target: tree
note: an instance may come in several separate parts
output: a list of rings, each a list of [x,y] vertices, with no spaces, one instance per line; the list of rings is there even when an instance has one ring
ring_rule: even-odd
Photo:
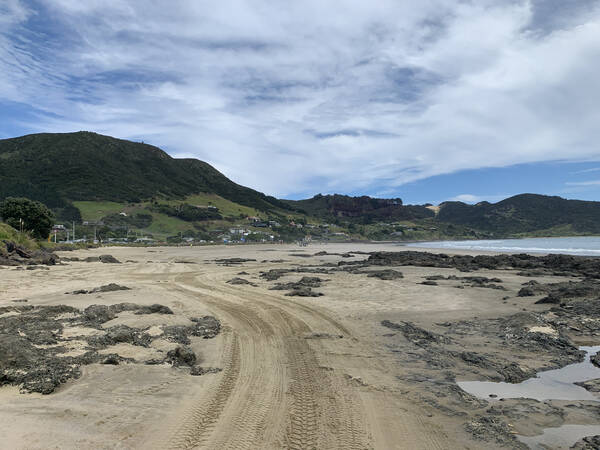
[[[33,237],[43,239],[48,237],[54,221],[54,214],[42,203],[25,198],[17,198],[9,197],[0,203],[0,217],[8,224],[16,229],[22,229],[31,233]]]

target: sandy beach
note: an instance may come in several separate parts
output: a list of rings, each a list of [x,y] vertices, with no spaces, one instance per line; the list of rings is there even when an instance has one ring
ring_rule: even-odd
[[[522,381],[542,369],[562,366],[579,358],[554,343],[563,333],[556,323],[568,323],[566,335],[574,345],[599,345],[600,334],[581,328],[591,320],[597,330],[597,317],[552,312],[553,304],[535,304],[544,295],[516,296],[526,282],[533,280],[541,284],[582,280],[570,274],[525,275],[514,269],[481,269],[465,272],[453,268],[406,265],[363,267],[359,270],[341,270],[369,257],[368,252],[408,250],[391,244],[330,244],[309,246],[271,245],[137,248],[113,247],[60,253],[63,264],[44,269],[0,268],[0,318],[24,314],[23,305],[38,307],[63,305],[83,311],[91,305],[132,304],[89,326],[75,319],[63,323],[59,341],[68,355],[83,355],[91,343],[90,336],[102,336],[112,329],[138,330],[135,339],[104,341],[97,353],[116,357],[118,362],[81,364],[81,374],[60,384],[52,393],[20,393],[20,386],[0,386],[0,447],[9,449],[146,448],[439,449],[520,448],[514,433],[530,436],[563,424],[600,424],[600,410],[594,401],[479,399],[459,389],[457,380]],[[205,317],[213,317],[221,324],[217,336],[197,334],[174,338],[176,330],[186,330]],[[169,363],[168,357],[186,340],[195,355],[194,364]],[[73,260],[110,254],[121,264]],[[303,285],[270,289],[280,284],[299,282],[303,277],[314,277]],[[89,292],[111,283],[129,289]],[[140,308],[163,304],[173,314]],[[316,296],[285,295],[299,291]],[[192,365],[203,374],[190,375]],[[388,271],[371,276],[373,271]]]

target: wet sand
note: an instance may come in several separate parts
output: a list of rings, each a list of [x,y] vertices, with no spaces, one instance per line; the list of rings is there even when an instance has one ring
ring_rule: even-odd
[[[27,299],[26,305],[67,305],[82,309],[92,304],[111,305],[127,301],[140,305],[163,304],[175,313],[168,317],[122,313],[110,322],[145,329],[187,322],[191,316],[215,316],[223,326],[218,337],[191,342],[199,363],[222,371],[193,377],[187,368],[142,363],[167,350],[157,347],[114,346],[110,351],[139,362],[115,365],[91,364],[82,366],[82,376],[61,385],[53,394],[20,394],[17,386],[0,387],[0,448],[289,448],[392,449],[519,448],[513,434],[534,435],[564,424],[600,424],[598,402],[477,399],[457,387],[456,380],[494,381],[565,364],[555,347],[527,347],[522,339],[513,343],[502,330],[549,326],[552,305],[534,304],[541,296],[516,297],[524,282],[534,279],[542,284],[573,279],[555,276],[523,277],[514,270],[479,270],[465,274],[453,268],[398,266],[403,278],[387,280],[347,271],[320,273],[287,273],[275,281],[259,277],[266,270],[306,266],[332,268],[339,262],[364,260],[367,254],[342,255],[347,252],[402,251],[400,246],[369,244],[330,244],[305,247],[281,245],[139,248],[116,247],[60,253],[67,258],[111,254],[123,264],[73,261],[44,270],[0,269],[0,306],[16,305],[13,301]],[[324,280],[311,290],[324,294],[318,297],[286,296],[287,290],[269,290],[277,283],[297,282],[302,276],[317,276]],[[432,275],[500,278],[502,289],[474,287],[459,279],[439,280],[436,285],[420,284]],[[65,294],[80,289],[89,289],[112,283],[127,286],[132,290],[80,295]],[[600,335],[573,332],[570,338],[578,345],[600,345]],[[214,262],[226,258],[254,259],[240,263]],[[226,283],[237,276],[257,285]],[[322,250],[336,255],[313,256]]]

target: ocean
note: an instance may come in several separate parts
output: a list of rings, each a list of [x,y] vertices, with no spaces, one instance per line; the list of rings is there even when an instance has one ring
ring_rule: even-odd
[[[499,252],[522,253],[554,253],[578,255],[600,256],[600,236],[592,236],[588,237],[570,237],[548,238],[503,239],[491,240],[442,241],[404,244],[409,247],[421,247],[446,249],[495,251]]]

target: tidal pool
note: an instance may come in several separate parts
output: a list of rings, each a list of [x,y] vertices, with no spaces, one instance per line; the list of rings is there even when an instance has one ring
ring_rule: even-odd
[[[535,378],[531,378],[523,382],[514,384],[502,382],[462,381],[457,383],[463,390],[475,396],[489,400],[493,398],[529,398],[539,400],[579,400],[600,401],[600,397],[573,383],[600,378],[600,369],[590,362],[590,356],[600,351],[600,346],[584,347],[580,350],[586,351],[584,362],[568,365],[560,369],[539,372]]]
[[[560,369],[539,372],[536,377],[516,384],[497,382],[463,381],[457,383],[463,390],[475,396],[489,400],[505,398],[527,398],[539,400],[577,400],[600,401],[600,396],[589,391],[573,383],[600,378],[600,369],[590,362],[590,356],[600,351],[600,346],[580,347],[580,349],[586,352],[584,362],[568,365]],[[544,429],[542,434],[534,436],[516,436],[519,440],[533,449],[557,449],[568,448],[584,437],[600,434],[600,425],[581,425],[567,424],[559,427]]]
[[[600,425],[575,425],[571,424],[553,428],[546,428],[542,434],[534,436],[517,436],[517,439],[527,445],[533,450],[560,449],[568,449],[581,439],[587,436],[594,436],[600,434]]]

